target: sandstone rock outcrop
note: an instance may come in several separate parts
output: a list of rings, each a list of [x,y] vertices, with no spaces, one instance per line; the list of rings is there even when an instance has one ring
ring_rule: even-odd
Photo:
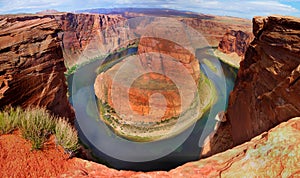
[[[239,31],[232,30],[230,30],[226,32],[219,44],[218,49],[220,51],[224,53],[230,54],[231,53],[235,53],[239,56],[244,56],[247,49],[249,45],[252,40],[252,34],[243,32],[244,31],[238,30]]]
[[[246,141],[259,134],[265,132],[248,142],[227,151],[199,161],[186,164],[168,172],[162,172],[139,173],[130,171],[117,171],[98,164],[77,159],[75,163],[77,167],[62,175],[66,177],[91,176],[147,177],[212,177],[221,176],[234,177],[245,176],[245,172],[250,176],[263,176],[278,177],[299,176],[300,149],[299,144],[300,118],[288,119],[300,115],[299,95],[300,87],[300,35],[300,19],[291,17],[279,17],[274,16],[266,18],[254,18],[254,31],[255,39],[247,50],[245,59],[241,64],[241,68],[238,74],[237,84],[230,97],[228,110],[226,116],[228,121],[220,126],[223,131],[216,134],[220,141],[212,142],[212,146],[219,144],[225,149]],[[24,107],[37,105],[46,107],[54,113],[61,116],[72,117],[74,113],[68,102],[66,94],[67,90],[64,74],[65,69],[62,50],[59,45],[58,33],[62,31],[60,25],[69,22],[57,23],[64,17],[60,15],[34,16],[0,16],[0,106],[11,105],[20,105]],[[69,39],[79,40],[74,45],[74,49],[85,45],[89,41],[74,37],[78,34],[74,32]],[[286,120],[288,121],[267,132],[271,128]],[[215,152],[219,152],[223,150],[217,148]]]
[[[70,118],[74,118],[74,112],[68,101],[66,81],[64,74],[66,70],[63,57],[62,51],[60,47],[58,35],[60,28],[55,19],[45,16],[29,16],[0,16],[0,102],[0,107],[7,105],[27,107],[38,106],[45,107],[55,114],[61,116]]]
[[[85,62],[87,60],[92,58],[96,55],[103,55],[107,52],[110,52],[104,47],[110,46],[107,48],[120,45],[119,37],[118,36],[120,32],[116,29],[107,30],[107,28],[117,24],[125,20],[125,19],[119,16],[114,15],[88,14],[80,14],[64,13],[66,14],[54,15],[60,25],[62,29],[63,33],[61,34],[62,42],[62,48],[64,56],[66,66],[71,67],[77,63]],[[113,30],[113,34],[108,32],[112,32]],[[94,52],[99,53],[95,54]]]
[[[162,171],[151,172],[145,173],[129,171],[119,171],[108,168],[105,166],[83,160],[77,159],[76,160],[75,168],[66,173],[61,175],[61,177],[76,177],[80,176],[85,177],[151,177],[156,178],[187,177],[197,178],[202,177],[282,177],[295,177],[300,176],[299,168],[300,166],[300,118],[295,118],[283,123],[267,132],[265,132],[248,142],[222,153],[213,156],[209,158],[203,159],[195,162],[191,162],[172,170],[168,172]]]
[[[266,131],[282,122],[286,121],[293,117],[300,116],[300,79],[300,19],[293,17],[271,16],[266,18],[256,17],[253,20],[253,31],[255,38],[247,50],[245,58],[241,63],[241,65],[233,92],[230,95],[228,109],[226,115],[227,122],[220,125],[220,129],[211,138],[210,143],[211,151],[207,156],[223,151],[231,147],[242,143],[265,131]],[[222,130],[228,130],[231,136],[222,137]],[[217,140],[223,140],[227,145],[222,144]]]
[[[213,46],[217,47],[222,39],[224,35],[224,32],[232,30],[237,31],[241,30],[242,31],[247,33],[251,33],[251,21],[249,20],[231,17],[212,16],[209,18],[200,19],[198,18],[184,18],[180,19],[182,22],[192,27],[202,34],[206,39],[211,46]]]
[[[238,74],[234,90],[230,96],[227,114],[227,119],[231,122],[233,140],[235,144],[239,144],[250,139],[255,136],[275,126],[280,123],[296,116],[300,115],[300,62],[300,18],[272,16],[267,18],[256,17],[253,21],[255,39],[251,44],[246,53],[245,60],[241,63],[241,67]]]
[[[140,54],[155,52],[171,56],[173,60],[178,60],[194,79],[194,83],[189,83],[192,85],[199,82],[200,76],[200,67],[198,62],[192,53],[177,44],[167,40],[157,38],[143,37],[139,43],[138,49],[139,59],[135,59],[137,60],[131,64],[137,66],[129,72],[128,76],[123,77],[130,77],[133,73],[137,73],[136,70],[145,75],[142,76],[135,81],[129,91],[130,110],[131,109],[141,115],[149,115],[150,107],[149,103],[151,95],[157,93],[161,93],[165,97],[167,106],[165,115],[161,119],[169,119],[172,117],[177,117],[181,112],[181,100],[177,85],[168,77],[168,74],[177,73],[177,80],[183,84],[187,77],[179,74],[182,69],[178,69],[170,59],[163,56],[162,55],[160,60],[150,56],[142,55]],[[101,74],[97,77],[95,87],[95,93],[102,102],[106,102],[111,106],[116,106],[117,103],[112,103],[113,93],[112,88],[113,80],[120,67],[124,65],[121,63]],[[125,94],[118,97],[118,102],[121,106],[126,102],[127,98]],[[126,87],[119,83],[120,84],[118,92],[127,94]],[[146,71],[159,71],[162,73],[148,72]],[[193,91],[192,89],[190,95],[194,95]],[[132,111],[123,111],[126,113],[130,113]]]
[[[122,135],[130,132],[139,137],[152,138],[166,136],[164,133],[169,133],[169,129],[173,127],[179,119],[177,118],[180,116],[182,124],[175,129],[177,134],[185,129],[192,123],[196,122],[197,118],[203,114],[203,108],[209,107],[214,100],[213,91],[215,89],[204,82],[204,75],[201,76],[199,63],[193,53],[176,43],[168,40],[154,37],[142,37],[139,42],[138,49],[136,57],[129,57],[124,59],[98,75],[94,84],[95,94],[101,102],[106,104],[115,110],[115,112],[109,113],[105,113],[100,109],[102,117],[109,125],[118,126],[114,129]],[[140,131],[130,131],[130,127],[138,127]],[[114,118],[106,121],[105,117]],[[193,111],[193,115],[189,114]]]
[[[64,74],[66,70],[65,65],[71,66],[79,62],[79,56],[84,55],[83,52],[87,47],[92,48],[91,41],[97,39],[95,44],[104,43],[106,37],[108,42],[115,44],[118,42],[118,38],[109,38],[112,34],[105,34],[100,32],[122,20],[121,17],[101,15],[75,14],[67,13],[57,13],[53,15],[34,15],[0,16],[0,75],[0,107],[7,105],[15,106],[20,105],[24,107],[33,106],[40,106],[45,107],[55,114],[61,116],[70,118],[74,118],[74,112],[68,101],[66,81]],[[94,49],[86,50],[89,52]]]

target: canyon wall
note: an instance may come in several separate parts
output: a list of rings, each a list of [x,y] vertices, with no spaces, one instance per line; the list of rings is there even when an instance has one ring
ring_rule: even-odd
[[[120,45],[122,43],[119,39],[120,31],[116,29],[108,29],[108,28],[120,23],[126,19],[116,15],[87,14],[77,14],[67,13],[65,14],[54,15],[63,32],[59,35],[61,35],[62,43],[61,43],[65,61],[66,67],[71,67],[76,64],[84,62],[99,55],[103,55],[110,51],[108,50]]]
[[[202,155],[204,157],[220,152],[249,140],[254,137],[293,117],[300,116],[300,59],[300,19],[293,17],[271,16],[266,18],[256,17],[253,20],[253,31],[255,38],[251,43],[246,52],[245,58],[241,63],[233,92],[230,95],[228,109],[226,115],[226,122],[221,123],[219,129],[207,139]]]
[[[273,16],[266,18],[257,17],[253,19],[253,31],[255,38],[247,50],[244,61],[242,61],[234,89],[230,96],[227,117],[231,124],[233,140],[235,144],[239,144],[250,139],[259,134],[272,128],[280,123],[296,116],[300,116],[300,55],[300,18],[286,17],[279,17]]]
[[[220,51],[224,53],[230,54],[231,53],[235,53],[239,56],[244,56],[247,49],[250,43],[253,39],[253,35],[250,33],[244,32],[240,30],[236,31],[237,30],[230,30],[226,32],[219,44],[218,49]]]
[[[171,177],[177,176],[192,177],[211,177],[222,176],[235,177],[248,175],[277,177],[281,176],[285,177],[299,175],[299,142],[300,118],[290,119],[300,115],[300,34],[300,18],[274,16],[266,18],[256,17],[253,21],[255,39],[250,45],[246,53],[245,59],[241,64],[234,90],[230,96],[228,110],[226,114],[227,121],[221,124],[215,135],[211,137],[210,150],[219,152],[251,139],[255,136],[261,134],[250,141],[225,152],[206,159],[186,164],[168,172],[159,172],[141,173],[126,171],[117,171],[95,163],[79,160],[76,168],[61,176],[94,176]],[[0,16],[0,108],[9,105],[15,106],[20,105],[24,107],[33,106],[44,106],[57,115],[73,118],[75,113],[68,102],[66,81],[64,74],[66,70],[63,57],[63,52],[67,54],[60,46],[61,38],[67,40],[62,42],[64,47],[74,39],[74,44],[69,44],[71,49],[77,50],[76,45],[83,49],[88,40],[80,29],[90,30],[101,27],[100,16],[96,17],[69,15],[50,15]],[[68,20],[60,22],[60,19],[85,19],[91,24],[85,27],[75,23],[72,30],[72,34],[60,33],[72,26]],[[97,23],[87,20],[100,17]],[[279,124],[275,129],[264,132]],[[74,60],[69,62],[74,65]]]
[[[70,118],[74,118],[74,112],[68,101],[67,94],[67,87],[64,73],[66,70],[65,64],[71,66],[78,62],[80,56],[82,56],[85,49],[89,47],[88,53],[93,50],[92,46],[90,41],[95,40],[94,36],[102,37],[92,44],[96,45],[104,42],[103,38],[107,38],[107,41],[114,44],[118,42],[117,38],[108,38],[115,34],[105,34],[100,32],[111,26],[123,18],[114,16],[78,14],[62,13],[52,15],[12,15],[0,16],[0,109],[6,105],[27,107],[30,106],[38,106],[45,107],[56,115]]]
[[[61,30],[55,19],[45,16],[0,16],[0,107],[3,107],[7,105],[24,107],[39,106],[45,107],[55,114],[61,116],[70,118],[74,118],[74,112],[69,103],[67,97],[67,91],[66,80],[64,75],[65,69],[63,55],[59,42],[58,33]]]
[[[231,17],[212,16],[209,18],[203,18],[205,19],[197,18],[179,18],[179,20],[197,30],[200,34],[204,36],[209,44],[214,47],[218,47],[219,43],[223,38],[224,37],[224,33],[231,30],[238,31],[240,30],[246,33],[251,33],[251,22],[250,20]]]

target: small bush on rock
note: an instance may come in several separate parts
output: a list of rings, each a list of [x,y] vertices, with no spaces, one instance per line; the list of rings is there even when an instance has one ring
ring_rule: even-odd
[[[54,133],[55,124],[54,119],[45,109],[41,108],[35,108],[33,109],[29,109],[25,110],[24,118],[20,120],[20,129],[22,134],[24,138],[32,141],[32,148],[35,149],[40,149],[42,148],[44,143],[50,135]]]
[[[24,117],[24,114],[20,107],[15,109],[11,108],[4,108],[6,109],[2,112],[0,112],[0,135],[3,134],[8,134],[15,130],[19,123],[20,118]]]
[[[76,130],[72,127],[69,124],[65,119],[60,118],[60,119],[57,120],[55,130],[55,135],[57,143],[58,144],[62,146],[66,151],[73,153],[79,148],[78,141],[78,136]]]
[[[31,108],[24,110],[18,107],[17,109],[11,108],[7,108],[0,112],[0,135],[10,133],[18,128],[20,130],[23,137],[28,140],[32,141],[32,149],[41,149],[51,134],[54,134],[56,139],[56,143],[64,148],[67,152],[72,153],[76,152],[79,147],[78,142],[78,138],[76,130],[69,124],[65,118],[57,118],[52,116],[48,113],[46,109],[42,108]]]

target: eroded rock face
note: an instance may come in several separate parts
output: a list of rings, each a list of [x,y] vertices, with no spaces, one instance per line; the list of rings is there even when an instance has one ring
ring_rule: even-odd
[[[300,63],[300,18],[280,17],[273,16],[266,18],[257,17],[253,19],[255,39],[251,44],[246,53],[245,60],[241,63],[241,67],[238,73],[237,81],[234,90],[231,94],[227,113],[227,117],[231,123],[233,140],[235,144],[239,144],[250,139],[255,136],[273,127],[278,124],[291,118],[300,115]]]
[[[203,177],[272,177],[288,177],[299,176],[300,158],[300,118],[295,118],[283,123],[267,132],[265,132],[248,142],[234,148],[208,158],[186,164],[168,172],[162,171],[151,172],[145,173],[129,171],[118,171],[95,163],[77,159],[75,169],[61,175],[63,177],[75,177],[79,176],[94,177],[165,177],[192,177],[196,178]]]
[[[226,32],[219,44],[218,49],[219,50],[224,53],[230,54],[231,53],[235,53],[239,55],[237,56],[244,56],[247,49],[249,45],[252,40],[252,34],[243,32],[244,31],[238,30],[239,31],[232,30],[230,30]]]
[[[121,42],[118,37],[119,30],[114,30],[115,33],[108,33],[113,30],[106,30],[107,28],[117,24],[125,20],[125,19],[119,16],[114,15],[88,14],[76,14],[68,13],[66,14],[54,15],[60,25],[62,29],[63,33],[61,34],[62,42],[62,48],[66,65],[68,67],[72,67],[74,64],[84,62],[89,59],[95,57],[95,54],[90,54],[94,52],[98,52],[100,56],[102,51],[104,53],[110,51],[106,51],[105,47],[109,46],[108,48],[112,46],[119,46]]]
[[[204,36],[206,37],[206,39],[211,46],[215,46],[217,47],[224,36],[225,31],[238,31],[240,30],[247,33],[251,33],[251,21],[249,20],[237,18],[229,17],[211,16],[213,17],[205,19],[193,18],[185,18],[181,19],[182,22],[194,28],[195,29]]]
[[[64,74],[66,70],[65,64],[71,66],[79,62],[79,57],[87,47],[94,48],[90,44],[92,40],[97,40],[93,44],[105,43],[104,38],[107,38],[107,42],[114,44],[118,43],[118,38],[110,38],[112,34],[99,33],[102,31],[115,24],[122,19],[121,17],[113,16],[63,13],[57,13],[52,15],[0,16],[0,85],[0,107],[7,105],[28,107],[29,106],[41,106],[45,107],[55,114],[61,116],[70,118],[74,118],[74,112],[68,101],[66,81]],[[94,49],[89,49],[88,52]]]
[[[226,116],[227,122],[221,124],[215,135],[210,137],[210,148],[205,150],[204,156],[208,156],[225,150],[235,145],[240,144],[269,129],[300,114],[300,81],[300,27],[300,18],[272,16],[267,18],[257,17],[253,18],[253,32],[255,36],[254,40],[250,45],[246,53],[245,59],[241,62],[241,66],[237,78],[234,90],[230,95],[228,108]],[[222,133],[224,130],[232,135],[225,134],[225,138]],[[219,140],[223,140],[221,143]]]
[[[271,17],[267,18],[254,18],[254,33],[256,37],[246,52],[246,59],[242,62],[237,81],[237,85],[231,95],[227,116],[228,122],[219,127],[229,127],[234,144],[243,142],[261,133],[282,122],[300,114],[299,110],[300,72],[299,61],[300,41],[299,33],[300,20],[296,18],[284,17]],[[63,116],[72,117],[73,113],[67,100],[64,72],[65,70],[62,51],[59,45],[58,33],[61,29],[53,16],[0,16],[0,106],[9,105],[20,105],[24,107],[34,105],[45,106],[54,113]],[[272,177],[281,176],[286,177],[299,174],[299,160],[300,156],[299,149],[299,131],[300,119],[296,118],[280,125],[270,131],[266,132],[246,143],[233,149],[206,159],[186,164],[169,172],[161,172],[141,173],[126,171],[117,171],[95,163],[79,160],[76,168],[61,176],[102,176],[109,177],[113,176],[140,177],[146,176],[155,177],[210,177],[223,176],[234,177],[245,176],[245,172],[250,176],[268,176]],[[220,132],[220,137],[224,136]]]
[[[74,118],[74,112],[69,103],[66,95],[67,91],[66,80],[64,75],[65,69],[62,51],[60,47],[58,35],[60,28],[55,19],[45,16],[28,16],[0,16],[0,107],[7,105],[27,107],[30,106],[38,106],[45,107],[50,110],[53,114],[70,118]]]

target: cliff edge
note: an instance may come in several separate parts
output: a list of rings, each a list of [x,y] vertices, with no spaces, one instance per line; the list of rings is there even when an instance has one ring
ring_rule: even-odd
[[[65,69],[63,55],[60,45],[60,40],[57,35],[61,30],[55,19],[47,16],[29,15],[27,16],[0,16],[0,108],[9,105],[14,106],[31,107],[36,106],[45,107],[55,114],[63,117],[74,118],[74,112],[68,101],[66,80],[64,75]]]
[[[208,156],[220,152],[249,140],[254,137],[270,129],[283,122],[300,115],[300,93],[300,22],[300,18],[276,16],[272,16],[265,18],[256,16],[253,20],[253,31],[255,38],[251,43],[246,52],[245,59],[241,62],[241,66],[238,74],[233,92],[230,95],[228,109],[226,115],[227,122],[222,123],[216,133],[208,140],[202,156]]]

